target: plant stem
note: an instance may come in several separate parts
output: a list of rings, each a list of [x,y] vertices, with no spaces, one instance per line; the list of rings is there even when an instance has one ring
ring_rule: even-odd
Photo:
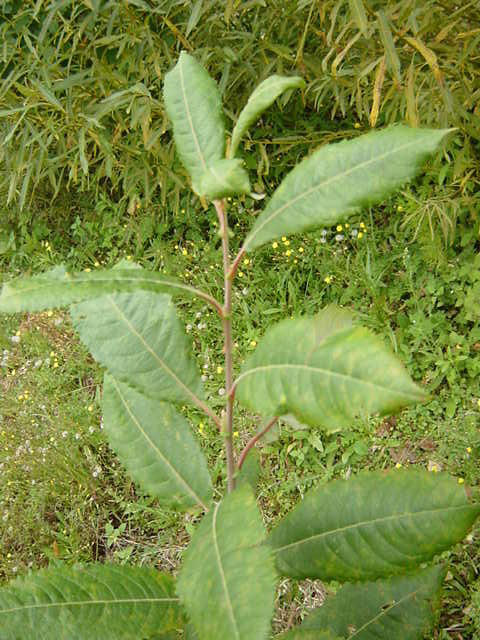
[[[228,277],[231,281],[234,278],[239,265],[241,260],[245,254],[245,249],[241,248],[238,253],[233,262],[228,272]]]
[[[224,200],[215,200],[214,203],[218,216],[222,241],[224,278],[224,303],[222,320],[224,336],[225,368],[226,398],[226,410],[224,427],[227,468],[227,489],[229,493],[235,488],[235,465],[233,445],[233,414],[234,394],[231,393],[233,381],[233,349],[231,316],[232,312],[232,278],[230,272],[229,240],[228,233],[228,223]]]
[[[263,430],[262,430],[250,439],[243,450],[237,463],[237,469],[240,470],[249,452],[260,438],[262,437],[274,426],[278,419],[278,415],[269,421]]]

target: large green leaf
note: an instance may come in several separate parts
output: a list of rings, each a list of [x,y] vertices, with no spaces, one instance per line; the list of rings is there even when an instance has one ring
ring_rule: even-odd
[[[85,565],[72,568],[57,568],[39,571],[23,579],[18,579],[0,590],[0,635],[3,640],[137,640],[162,630],[175,629],[181,620],[180,609],[173,579],[155,570],[146,568],[108,565]]]
[[[256,121],[261,115],[276,99],[280,95],[285,91],[296,88],[303,88],[306,82],[300,77],[296,76],[292,77],[288,77],[273,75],[262,82],[253,92],[249,98],[247,103],[240,114],[237,122],[232,133],[231,146],[230,144],[229,156],[233,157],[235,154],[241,139],[252,123]]]
[[[183,164],[191,175],[194,189],[198,192],[200,179],[209,166],[224,157],[225,135],[220,93],[216,84],[203,67],[191,56],[182,51],[176,66],[165,76],[164,95],[166,111],[172,123],[176,147]]]
[[[278,636],[278,640],[347,640],[347,637],[333,636],[330,632],[321,630],[323,631],[308,629],[304,629],[299,627],[293,629],[285,634]]]
[[[106,373],[104,380],[103,398],[104,424],[110,443],[131,476],[145,490],[160,500],[163,504],[177,508],[186,508],[199,504],[206,508],[212,497],[212,488],[205,458],[186,421],[170,404],[149,398]]]
[[[277,567],[282,574],[297,578],[314,578],[343,581],[372,580],[411,570],[463,539],[480,512],[480,506],[469,504],[464,489],[449,475],[417,470],[398,470],[391,472],[365,472],[348,480],[336,480],[309,492],[303,501],[274,528],[267,540],[276,553]]]
[[[393,126],[380,131],[375,131],[351,140],[325,146],[312,154],[291,171],[276,190],[267,206],[255,223],[244,244],[245,250],[251,250],[274,238],[311,229],[323,225],[330,225],[348,217],[367,205],[379,202],[414,176],[428,156],[437,149],[449,130],[412,129],[405,126]]]
[[[175,402],[187,402],[198,405],[203,393],[201,382],[196,363],[191,352],[191,346],[177,317],[174,306],[169,295],[141,291],[133,293],[123,293],[104,296],[72,306],[71,311],[73,322],[81,338],[98,362],[107,367],[116,378],[144,391],[148,395],[157,399]]]
[[[264,640],[267,636],[273,611],[275,584],[275,573],[270,551],[267,547],[261,544],[265,535],[262,520],[250,488],[245,484],[228,495],[210,511],[200,524],[185,555],[185,560],[178,583],[178,592],[195,627],[199,640]]]
[[[73,274],[68,273],[62,265],[47,272],[31,277],[24,277],[16,279],[4,284],[0,296],[0,312],[13,313],[24,311],[37,311],[49,308],[65,306],[111,293],[128,292],[142,290],[175,294],[191,294],[198,295],[197,290],[174,279],[139,268],[118,268]]]
[[[357,640],[377,640],[381,638],[392,640],[421,640],[429,635],[439,603],[439,593],[445,572],[442,567],[433,566],[413,574],[370,583],[350,584],[343,586],[334,597],[330,598],[318,609],[312,612],[304,621],[301,628],[320,631],[329,630],[332,634]]]
[[[251,190],[247,172],[243,169],[241,160],[237,159],[223,159],[210,166],[205,173],[201,176],[199,184],[199,194],[212,200],[236,195],[249,193]]]
[[[263,415],[282,415],[291,413],[301,422],[334,430],[348,425],[355,415],[379,412],[392,412],[403,406],[422,400],[425,394],[412,382],[401,364],[379,339],[363,328],[352,327],[352,316],[346,311],[330,305],[314,317],[284,320],[268,330],[253,354],[248,358],[237,381],[237,397],[244,405]]]

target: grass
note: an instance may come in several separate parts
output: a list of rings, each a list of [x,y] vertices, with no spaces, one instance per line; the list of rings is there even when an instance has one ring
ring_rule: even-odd
[[[234,298],[238,314],[235,321],[235,356],[239,365],[271,323],[286,316],[313,313],[331,301],[356,309],[362,322],[384,337],[405,363],[415,380],[423,382],[432,394],[429,402],[392,418],[357,419],[350,429],[334,435],[283,425],[261,448],[259,495],[269,525],[313,485],[363,469],[419,465],[436,472],[446,470],[477,491],[480,478],[478,462],[480,402],[479,369],[480,331],[475,316],[480,267],[477,255],[478,221],[460,220],[454,243],[446,246],[442,239],[434,261],[428,234],[415,240],[401,224],[409,198],[402,195],[340,228],[321,230],[305,237],[284,238],[261,249],[242,263]],[[2,458],[0,470],[3,488],[0,500],[0,578],[7,579],[48,563],[112,559],[118,562],[147,563],[174,571],[197,518],[195,512],[182,515],[158,509],[154,500],[140,494],[126,476],[102,436],[99,409],[101,372],[73,334],[67,315],[57,312],[1,318],[0,347],[3,351],[1,415]],[[14,254],[4,256],[4,271],[40,270],[64,260],[76,269],[114,263],[122,256],[178,276],[217,295],[221,288],[220,249],[212,211],[194,212],[194,204],[186,198],[177,218],[157,236],[158,222],[152,212],[140,212],[132,218],[106,199],[66,223],[47,211],[30,221],[31,228],[43,224],[43,234],[17,231],[20,241]],[[449,564],[439,638],[473,637],[472,591],[479,573],[480,539],[476,531],[461,545],[444,555]],[[191,336],[212,406],[223,402],[222,346],[217,317],[199,301],[180,303],[180,313]],[[296,620],[310,603],[318,604],[325,594],[323,585],[306,581],[297,587],[283,580],[278,593],[280,607],[275,624],[278,631]],[[215,429],[193,410],[186,410],[194,431],[206,450],[217,487],[223,483],[222,441]],[[255,203],[248,199],[231,204],[235,244],[239,242],[254,213]],[[237,421],[237,443],[246,441],[255,426],[242,411]],[[96,231],[88,220],[104,217],[104,226]],[[98,236],[109,246],[96,249]]]

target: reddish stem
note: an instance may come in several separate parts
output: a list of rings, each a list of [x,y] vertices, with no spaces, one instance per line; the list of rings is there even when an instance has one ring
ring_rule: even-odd
[[[237,469],[240,470],[249,452],[254,446],[275,424],[278,420],[278,415],[269,421],[263,430],[258,433],[250,439],[243,450],[237,463]]]
[[[224,200],[215,200],[214,204],[218,217],[222,242],[224,277],[224,302],[222,319],[224,336],[225,368],[226,395],[225,436],[225,443],[227,466],[227,488],[230,493],[235,487],[235,465],[233,443],[233,408],[234,400],[232,392],[233,378],[233,347],[231,314],[232,316],[232,278],[230,274],[230,263],[228,229],[228,223]]]
[[[228,279],[232,281],[236,274],[236,272],[242,259],[246,252],[245,249],[241,248],[238,253],[233,262],[228,272]]]

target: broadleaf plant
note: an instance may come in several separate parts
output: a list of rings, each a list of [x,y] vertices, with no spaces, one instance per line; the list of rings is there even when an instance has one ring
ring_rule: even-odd
[[[436,556],[464,538],[480,512],[454,478],[421,470],[361,473],[349,479],[338,479],[312,489],[302,502],[267,532],[253,492],[258,470],[258,450],[254,447],[281,419],[311,429],[334,431],[348,427],[354,416],[393,412],[427,397],[381,340],[359,325],[351,312],[332,305],[312,316],[285,320],[270,328],[235,379],[232,323],[234,282],[243,255],[276,237],[346,220],[366,205],[376,204],[413,177],[450,131],[395,126],[320,148],[287,175],[257,219],[235,257],[230,252],[226,196],[248,194],[251,184],[241,160],[234,157],[245,131],[281,93],[303,87],[303,79],[273,76],[256,89],[234,127],[231,143],[226,142],[219,89],[194,57],[184,52],[165,80],[164,97],[180,159],[190,174],[194,191],[214,206],[218,217],[223,257],[224,301],[171,278],[123,263],[113,269],[70,275],[64,267],[4,284],[0,299],[0,311],[11,313],[68,305],[81,339],[106,371],[103,392],[105,434],[133,480],[166,507],[206,514],[194,532],[177,580],[149,569],[120,566],[83,566],[48,570],[17,580],[0,590],[0,627],[4,638],[131,638],[176,637],[204,640],[263,640],[270,637],[277,575],[347,582],[331,600],[282,637],[294,639],[359,639],[421,640],[434,623],[444,569],[434,562]],[[225,407],[219,414],[208,403],[190,343],[177,315],[171,296],[197,296],[217,311],[223,331],[225,362]],[[216,500],[205,456],[181,410],[186,403],[203,412],[221,432],[225,445],[225,496]],[[233,442],[236,401],[260,415],[263,425],[239,452]]]

